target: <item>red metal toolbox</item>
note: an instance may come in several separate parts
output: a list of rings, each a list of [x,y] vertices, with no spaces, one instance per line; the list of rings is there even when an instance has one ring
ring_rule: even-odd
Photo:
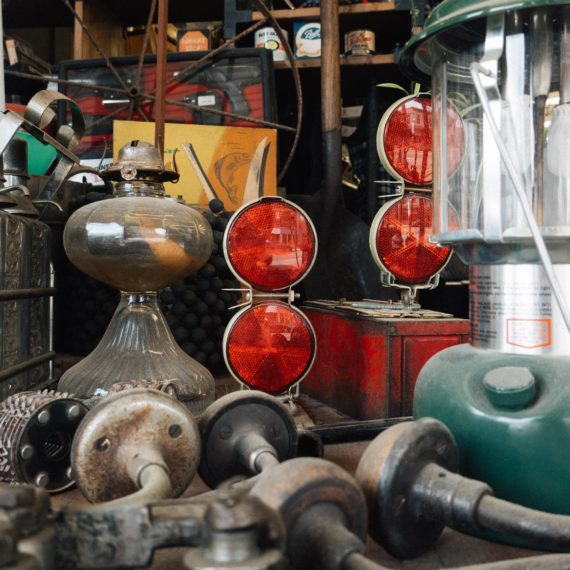
[[[302,307],[315,329],[317,340],[317,355],[311,371],[301,384],[301,391],[357,419],[371,419],[411,415],[415,382],[421,368],[430,357],[445,348],[468,341],[469,321],[455,318],[381,318],[351,314],[339,310]]]

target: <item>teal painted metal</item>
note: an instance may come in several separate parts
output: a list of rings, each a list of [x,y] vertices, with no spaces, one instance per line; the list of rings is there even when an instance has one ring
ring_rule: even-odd
[[[468,345],[462,345],[444,350],[431,358],[419,374],[414,396],[414,418],[434,417],[446,424],[456,438],[460,453],[460,471],[466,476],[484,481],[491,486],[498,497],[538,509],[561,514],[570,514],[570,463],[569,459],[570,437],[570,357],[520,356],[478,349]],[[503,367],[526,367],[533,378],[534,397],[519,400],[515,409],[500,404],[486,389],[484,379],[488,372]]]
[[[459,26],[469,26],[472,22],[476,25],[490,15],[509,12],[515,10],[525,10],[538,7],[568,5],[570,0],[446,0],[440,4],[432,11],[427,19],[423,30],[411,38],[398,53],[398,63],[401,69],[411,78],[425,83],[429,83],[429,77],[417,64],[416,57],[419,50],[425,50],[425,42],[438,34]]]

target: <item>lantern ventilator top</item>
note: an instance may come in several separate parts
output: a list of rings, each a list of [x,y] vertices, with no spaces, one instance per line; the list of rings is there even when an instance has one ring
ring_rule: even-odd
[[[462,42],[472,43],[480,41],[481,37],[484,33],[486,18],[522,10],[570,5],[569,0],[447,0],[435,7],[426,20],[424,28],[420,33],[413,36],[405,45],[399,53],[398,63],[403,72],[412,79],[429,85],[432,75],[432,49],[431,40],[444,34],[448,37],[454,36],[456,40],[456,54],[460,54]]]
[[[150,180],[160,182],[176,182],[179,178],[179,172],[165,169],[160,153],[157,147],[145,141],[133,140],[119,150],[117,162],[111,165],[107,170],[102,173],[102,177],[107,180],[116,181]]]

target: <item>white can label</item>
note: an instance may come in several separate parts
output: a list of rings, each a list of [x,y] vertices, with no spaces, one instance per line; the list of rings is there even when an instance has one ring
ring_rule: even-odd
[[[371,55],[375,50],[375,34],[370,30],[355,30],[345,34],[345,52],[350,55]]]
[[[285,49],[281,41],[274,28],[268,27],[259,29],[255,33],[255,48],[265,48],[272,51],[273,59],[275,61],[282,61],[286,60],[286,54]],[[284,31],[286,38],[288,32]]]
[[[301,26],[295,33],[295,57],[300,58],[319,58],[321,55],[321,24],[317,22],[315,23],[308,23]]]

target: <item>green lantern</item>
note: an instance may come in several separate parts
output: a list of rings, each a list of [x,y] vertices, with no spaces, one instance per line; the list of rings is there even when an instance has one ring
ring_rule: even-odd
[[[399,55],[402,70],[418,81],[432,80],[434,165],[434,240],[453,247],[470,268],[471,342],[439,353],[420,371],[414,399],[414,417],[433,416],[449,426],[459,444],[462,473],[487,482],[499,497],[543,510],[570,515],[570,331],[570,32],[570,2],[530,0],[486,1],[447,0],[433,10],[422,33],[411,39]],[[448,120],[451,110],[462,118],[464,151],[458,166],[450,169],[450,157],[457,142],[447,136]]]

